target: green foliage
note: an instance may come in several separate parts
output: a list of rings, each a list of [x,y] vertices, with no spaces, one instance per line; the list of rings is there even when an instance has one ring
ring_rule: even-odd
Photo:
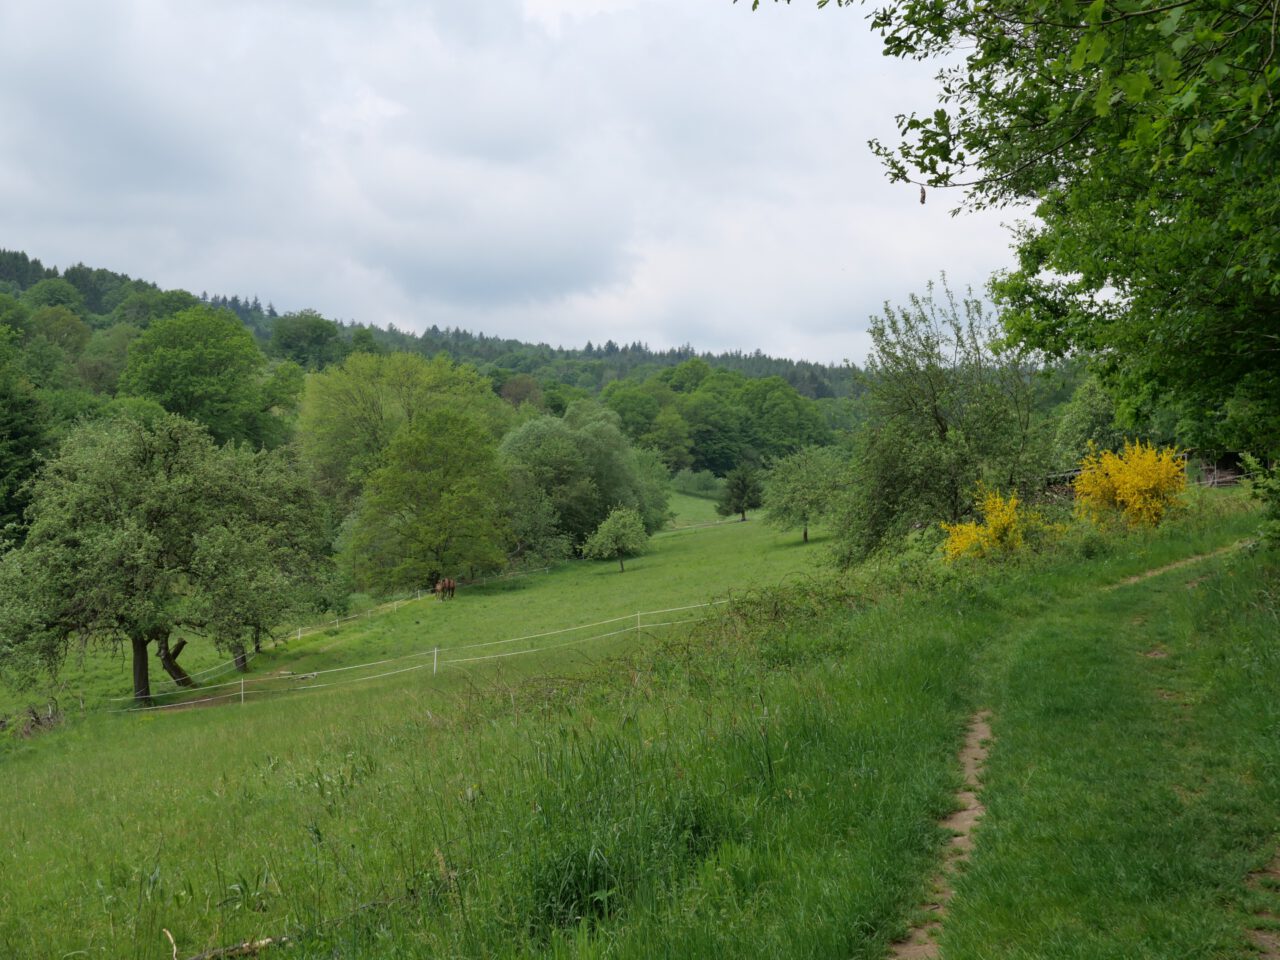
[[[1228,404],[1244,404],[1259,417],[1237,417],[1219,443],[1274,452],[1280,439],[1280,373],[1274,357],[1274,318],[1280,297],[1280,181],[1273,174],[1280,161],[1280,74],[1274,62],[1275,10],[1259,3],[1081,4],[1073,0],[940,4],[924,0],[897,0],[878,9],[872,18],[890,56],[942,60],[941,105],[933,114],[899,117],[900,144],[894,149],[876,145],[894,179],[916,177],[936,186],[965,184],[968,203],[976,208],[1034,203],[1035,220],[1016,231],[1019,266],[993,284],[1010,337],[1034,348],[1089,357],[1116,390],[1141,410],[1169,403],[1212,426]]]
[[[492,571],[503,564],[508,533],[502,509],[505,481],[498,464],[496,444],[487,424],[473,413],[443,407],[424,411],[396,432],[382,458],[380,467],[369,474],[346,549],[356,583],[383,592],[434,585],[437,579]]]
[[[656,530],[666,523],[667,471],[654,453],[632,449],[620,428],[616,413],[592,403],[580,401],[570,407],[562,419],[550,415],[534,418],[511,431],[502,441],[502,452],[509,472],[543,492],[556,516],[556,529],[577,545],[583,543],[615,506],[626,506],[638,511],[648,532]]]
[[[76,368],[82,382],[95,393],[113,395],[127,362],[128,352],[131,345],[141,333],[139,329],[128,324],[120,323],[104,329],[94,331],[77,360]]]
[[[33,311],[46,307],[65,307],[78,316],[84,315],[85,311],[82,294],[71,283],[59,278],[48,278],[40,281],[27,288],[22,295],[22,301]]]
[[[1059,415],[1053,443],[1053,466],[1060,470],[1073,470],[1092,447],[1108,450],[1119,450],[1123,445],[1127,436],[1116,420],[1116,408],[1112,399],[1095,377],[1089,376],[1080,383]]]
[[[271,410],[278,398],[268,398],[263,390],[266,360],[248,330],[231,314],[206,307],[194,307],[155,321],[130,345],[126,365],[118,384],[122,394],[155,399],[168,411],[206,425],[215,441],[246,441],[256,445],[277,444],[281,439],[281,424]]]
[[[723,489],[724,483],[723,479],[717,477],[710,471],[694,471],[686,468],[681,470],[674,475],[671,482],[672,488],[687,495],[713,499],[718,499]]]
[[[782,529],[802,528],[802,541],[808,542],[809,526],[829,515],[848,469],[845,455],[833,448],[809,447],[775,463],[766,476],[763,488],[763,504],[766,510],[765,522]]]
[[[625,572],[624,557],[637,555],[644,551],[649,539],[643,519],[637,511],[628,507],[619,507],[612,510],[582,546],[583,557],[593,559],[618,559],[620,572]]]
[[[246,628],[266,626],[287,607],[295,584],[311,578],[319,559],[320,510],[308,488],[296,481],[297,470],[268,454],[215,445],[200,425],[169,414],[151,426],[128,418],[83,424],[69,434],[58,453],[32,482],[28,535],[23,545],[0,558],[0,668],[30,675],[36,666],[55,672],[73,645],[131,645],[133,654],[135,697],[149,698],[147,648],[154,643],[169,667],[177,662],[168,640],[179,628],[209,632],[217,644],[233,644]]]
[[[320,491],[335,503],[339,515],[346,513],[400,428],[441,410],[465,411],[481,420],[492,436],[498,437],[509,422],[510,409],[494,395],[487,381],[469,366],[456,366],[445,357],[428,360],[414,354],[398,353],[384,355],[356,352],[339,364],[307,377],[298,420],[299,441]]]
[[[1267,466],[1251,455],[1245,454],[1243,458],[1248,474],[1248,480],[1251,496],[1262,505],[1264,512],[1263,520],[1260,526],[1259,535],[1262,542],[1273,548],[1280,547],[1280,468],[1275,465]]]
[[[742,521],[746,520],[746,511],[761,506],[763,499],[763,487],[759,470],[749,465],[742,464],[729,471],[724,480],[724,486],[716,505],[717,512],[722,516],[740,514]]]
[[[341,338],[337,324],[325,318],[314,310],[303,310],[295,313],[288,313],[275,319],[272,328],[269,350],[273,356],[291,360],[307,370],[318,370],[342,360],[348,350]]]
[[[17,531],[8,530],[10,524],[19,524],[29,498],[23,484],[34,475],[39,462],[39,453],[44,443],[46,413],[32,386],[10,366],[0,362],[0,551],[8,537]]]
[[[837,552],[843,563],[855,562],[916,526],[961,521],[971,510],[971,493],[982,478],[1010,489],[1034,481],[1045,473],[1048,457],[1037,398],[1037,368],[1023,354],[999,351],[997,328],[972,293],[959,300],[944,285],[938,298],[931,283],[925,295],[912,297],[907,307],[886,309],[871,325],[872,352],[867,369],[866,419],[856,443],[850,487],[839,508]]]

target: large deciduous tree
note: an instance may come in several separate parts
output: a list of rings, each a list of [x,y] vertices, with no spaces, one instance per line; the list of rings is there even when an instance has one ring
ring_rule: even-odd
[[[877,10],[872,18],[891,56],[948,60],[940,75],[942,105],[932,115],[899,117],[901,143],[881,150],[893,177],[962,188],[971,207],[1031,203],[1037,218],[1017,233],[1019,265],[994,283],[1009,334],[1026,344],[1058,353],[1083,352],[1138,412],[1162,404],[1175,405],[1187,423],[1213,427],[1218,443],[1274,451],[1280,439],[1280,351],[1275,322],[1280,303],[1280,65],[1280,9],[1275,2],[1230,3],[1219,0],[1052,0],[936,3],[931,0],[896,0]]]
[[[1017,230],[1018,267],[993,282],[1010,336],[1035,349],[1088,356],[1133,415],[1171,406],[1199,441],[1280,453],[1280,349],[1274,320],[1280,308],[1280,64],[1280,8],[1274,0],[1238,3],[1225,0],[890,0],[871,14],[888,56],[941,62],[939,107],[930,114],[899,116],[897,145],[873,143],[894,179],[962,189],[971,208],[1029,204],[1036,219]]]
[[[539,417],[516,428],[502,442],[502,452],[511,472],[544,493],[555,515],[557,529],[579,547],[615,506],[628,506],[638,511],[648,532],[660,528],[667,519],[666,469],[656,452],[632,448],[620,427],[618,416],[612,411],[585,400],[571,405],[563,419],[552,416]]]
[[[60,450],[31,483],[26,543],[0,557],[0,669],[23,674],[38,666],[55,671],[74,644],[128,646],[132,653],[134,698],[140,702],[150,700],[148,652],[154,648],[165,670],[181,685],[191,682],[177,660],[186,641],[179,634],[208,636],[221,648],[237,652],[242,639],[274,621],[288,603],[303,603],[323,573],[318,503],[281,454],[216,446],[201,425],[166,414],[150,424],[124,418],[82,424],[68,435]],[[269,597],[262,580],[278,589]]]
[[[333,499],[341,513],[350,509],[369,475],[380,466],[382,457],[398,430],[438,410],[464,410],[478,419],[496,439],[514,416],[509,406],[494,394],[488,381],[468,365],[455,365],[443,355],[430,360],[415,354],[395,353],[384,355],[355,352],[342,363],[308,377],[299,415],[298,433],[304,454],[323,493]]]
[[[290,380],[287,367],[267,378],[266,359],[246,327],[231,312],[198,306],[155,321],[130,345],[127,362],[118,384],[120,394],[151,398],[171,412],[205,425],[216,441],[238,440],[260,445],[274,445],[283,439],[274,408],[291,405],[295,399],[277,387]]]
[[[506,484],[498,463],[496,443],[486,424],[473,414],[444,408],[424,412],[396,433],[383,457],[383,464],[368,477],[347,546],[356,581],[384,592],[433,584],[437,579],[466,571],[492,569],[503,564],[508,535],[502,502]]]

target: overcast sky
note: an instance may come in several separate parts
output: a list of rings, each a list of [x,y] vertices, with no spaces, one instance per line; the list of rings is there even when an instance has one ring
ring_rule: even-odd
[[[1011,259],[998,215],[950,217],[956,197],[935,192],[922,207],[916,187],[890,186],[865,144],[869,137],[893,138],[895,113],[932,107],[932,66],[886,61],[860,7],[818,11],[810,0],[760,9],[723,0],[183,0],[15,0],[0,5],[0,247],[23,250],[61,268],[79,261],[195,292],[257,295],[282,311],[311,307],[331,317],[416,330],[434,324],[569,346],[610,340],[718,351],[736,349],[833,362],[865,356],[867,317],[946,270],[954,285],[975,285]]]

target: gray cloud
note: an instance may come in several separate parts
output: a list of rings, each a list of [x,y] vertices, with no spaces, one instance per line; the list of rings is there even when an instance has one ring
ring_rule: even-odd
[[[606,339],[766,352],[830,361],[863,357],[867,316],[946,269],[956,282],[978,284],[1007,258],[1005,236],[992,216],[951,218],[943,195],[920,207],[914,190],[890,187],[864,145],[869,136],[892,137],[894,113],[931,104],[929,69],[884,60],[857,9],[818,11],[802,4],[752,12],[723,0],[538,0],[249,3],[54,0],[0,8],[0,243],[64,266],[79,260],[190,289],[257,294],[286,310],[310,305],[329,315],[413,329],[436,323],[573,345]]]

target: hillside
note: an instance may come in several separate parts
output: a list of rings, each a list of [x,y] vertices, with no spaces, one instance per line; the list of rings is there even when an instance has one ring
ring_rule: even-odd
[[[252,675],[289,665],[314,671],[421,650],[421,630],[447,648],[446,621],[478,618],[472,641],[535,633],[550,620],[588,622],[607,608],[659,610],[722,591],[705,578],[722,566],[733,602],[707,623],[618,635],[533,656],[478,662],[208,709],[78,719],[4,756],[0,944],[6,956],[171,956],[170,934],[181,958],[240,943],[283,956],[882,956],[921,919],[949,837],[938,825],[958,803],[961,746],[974,715],[986,711],[992,735],[979,793],[985,810],[937,935],[947,957],[1214,957],[1242,955],[1278,898],[1260,872],[1274,854],[1280,819],[1274,557],[1235,545],[1257,520],[1233,496],[1211,495],[1161,532],[1079,542],[1043,559],[955,571],[906,561],[841,580],[781,571],[782,558],[809,552],[749,522],[669,534],[647,569],[577,562],[561,572],[483,588],[449,603],[418,601],[277,650]],[[747,554],[770,572],[730,571]]]
[[[717,368],[733,370],[754,378],[778,376],[809,399],[845,397],[856,391],[856,368],[771,357],[759,351],[701,352],[688,345],[666,350],[652,350],[644,343],[617,344],[610,340],[598,346],[589,342],[581,347],[562,347],[486,335],[482,332],[432,326],[420,332],[398,330],[370,318],[364,322],[348,320],[337,324],[347,345],[362,330],[379,348],[434,356],[443,352],[456,362],[475,364],[485,374],[527,374],[541,381],[557,381],[594,392],[613,381],[675,367],[696,357]],[[313,310],[301,307],[281,312],[270,301],[264,306],[259,296],[201,292],[198,297],[184,290],[162,291],[156,284],[107,269],[76,264],[63,270],[48,266],[24,252],[0,249],[0,293],[18,294],[45,280],[65,280],[78,294],[94,328],[102,329],[121,322],[134,323],[153,315],[156,302],[187,300],[233,311],[264,346],[270,343],[282,314],[321,316]]]

